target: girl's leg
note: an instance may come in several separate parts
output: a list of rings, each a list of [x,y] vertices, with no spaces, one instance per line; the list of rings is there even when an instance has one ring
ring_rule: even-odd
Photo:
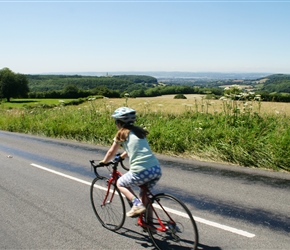
[[[125,187],[119,185],[119,181],[117,181],[117,185],[118,189],[122,192],[121,193],[125,195],[127,199],[131,200],[130,201],[135,197],[137,197],[131,192],[133,191],[129,188]]]
[[[117,186],[121,192],[121,193],[125,195],[127,199],[129,199],[133,204],[132,208],[131,209],[126,215],[130,217],[138,215],[146,210],[144,206],[137,196],[134,194],[130,187],[137,184],[134,182],[134,178],[132,178],[132,173],[128,172],[119,178],[117,182]]]
[[[127,172],[127,173],[121,176],[117,181],[117,186],[121,193],[125,195],[127,199],[131,200],[130,201],[135,197],[136,197],[134,193],[130,187],[136,185],[134,182],[133,174],[131,172]]]

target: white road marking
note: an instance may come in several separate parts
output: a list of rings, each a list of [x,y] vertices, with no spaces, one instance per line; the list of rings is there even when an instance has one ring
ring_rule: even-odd
[[[64,174],[60,172],[47,168],[33,163],[31,164],[30,165],[35,167],[46,171],[69,179],[85,184],[90,186],[91,184],[90,182],[82,180],[78,178],[73,177],[69,175]]]
[[[246,237],[251,238],[255,237],[255,234],[250,233],[246,231],[238,229],[228,226],[214,222],[198,217],[194,216],[194,219],[198,222],[214,227],[230,232],[236,234]],[[35,167],[54,174],[76,181],[80,183],[85,184],[90,186],[91,184],[91,182],[85,181],[81,179],[65,174],[62,173],[48,168],[41,166],[37,164],[32,163],[31,166]],[[177,211],[173,209],[167,208],[169,210],[174,213],[184,217],[188,217],[188,215],[184,213]]]
[[[204,219],[199,217],[194,217],[195,220],[201,223],[214,227],[227,231],[243,236],[250,238],[256,237],[255,236],[255,234],[250,233],[246,231],[238,229],[228,226],[214,222],[207,220]]]

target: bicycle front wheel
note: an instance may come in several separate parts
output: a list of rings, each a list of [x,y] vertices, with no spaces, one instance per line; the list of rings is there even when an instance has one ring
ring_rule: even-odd
[[[145,217],[146,222],[151,226],[147,229],[150,237],[156,248],[160,250],[167,249],[165,250],[172,249],[197,249],[198,241],[198,232],[196,224],[191,213],[184,203],[179,200],[173,196],[166,194],[156,194],[152,199],[152,203],[149,203],[147,206]]]
[[[106,228],[112,231],[115,231],[119,229],[123,226],[125,219],[125,206],[123,198],[119,190],[115,184],[111,183],[109,188],[109,182],[108,178],[104,177],[101,178],[97,177],[92,181],[90,192],[91,203],[96,216],[102,225]]]

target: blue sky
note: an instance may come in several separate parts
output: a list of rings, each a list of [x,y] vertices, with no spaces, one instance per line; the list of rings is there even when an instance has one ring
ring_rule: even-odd
[[[0,46],[0,69],[7,67],[17,73],[31,74],[55,72],[103,72],[126,71],[179,71],[202,72],[251,72],[290,73],[290,1],[205,1],[99,1],[54,1],[50,0],[42,1],[4,1],[0,0],[1,13],[0,18],[1,31]]]

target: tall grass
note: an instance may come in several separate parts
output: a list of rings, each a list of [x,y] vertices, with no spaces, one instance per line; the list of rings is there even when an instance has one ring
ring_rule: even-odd
[[[190,107],[186,106],[178,113],[162,112],[163,106],[159,105],[158,109],[154,108],[147,101],[132,105],[138,112],[137,124],[147,128],[150,132],[148,139],[153,150],[158,153],[198,158],[206,160],[227,162],[249,167],[255,167],[290,171],[290,117],[271,114],[261,114],[254,112],[244,104],[240,105],[232,101],[224,101],[224,112],[208,112],[209,103],[203,100]],[[0,129],[4,130],[34,134],[52,137],[64,138],[104,145],[110,145],[116,132],[116,128],[110,114],[119,106],[107,99],[101,101],[97,100],[88,102],[84,105],[78,106],[60,106],[49,109],[39,107],[32,109],[0,109]],[[130,100],[126,99],[123,104],[132,107]]]

